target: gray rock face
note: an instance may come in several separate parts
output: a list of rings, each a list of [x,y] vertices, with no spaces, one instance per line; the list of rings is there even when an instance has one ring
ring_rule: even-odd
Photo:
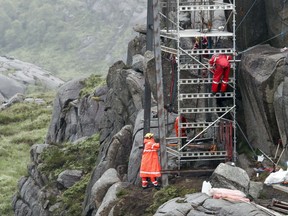
[[[265,7],[266,2],[271,1],[271,2],[274,0],[269,0],[264,2],[258,1],[254,3],[248,0],[244,0],[242,1],[236,1],[236,5],[238,16],[236,16],[237,29],[236,33],[238,50],[241,51],[256,44],[260,43],[268,39],[267,35],[268,27],[263,20],[268,19],[266,16]],[[245,16],[248,11],[250,13]],[[230,29],[233,28],[231,24]],[[224,1],[229,2],[229,0]],[[249,32],[246,31],[249,29]]]
[[[83,172],[80,170],[65,170],[58,175],[57,182],[63,186],[63,187],[68,188],[72,186],[78,181],[81,179]]]
[[[133,62],[133,56],[135,56],[137,54],[145,55],[144,54],[146,50],[145,47],[146,39],[145,35],[141,35],[141,34],[137,36],[132,40],[130,41],[128,45],[127,56],[126,64],[129,66],[132,66]]]
[[[2,99],[0,101],[1,103],[5,101],[3,100],[7,100],[9,99],[16,94],[19,93],[23,94],[24,93],[26,88],[25,85],[20,83],[13,79],[8,77],[1,74],[0,75],[0,94]]]
[[[245,170],[241,169],[241,168],[222,163],[220,163],[217,167],[213,173],[211,177],[211,181],[212,187],[217,188],[226,188],[235,190],[239,190],[245,193],[246,194],[248,194],[250,180],[248,175]]]
[[[133,126],[129,125],[122,128],[119,133],[115,135],[109,144],[102,146],[101,152],[98,156],[99,162],[95,168],[92,175],[91,179],[87,187],[86,191],[84,215],[88,212],[94,211],[94,213],[97,209],[95,205],[95,194],[96,186],[94,186],[101,177],[109,168],[113,168],[118,170],[119,166],[123,167],[123,164],[126,168],[123,173],[127,173],[127,166],[126,165],[129,158],[129,152],[131,151],[132,143],[132,127]]]
[[[15,215],[19,216],[28,215],[34,216],[41,215],[45,216],[49,214],[48,213],[41,205],[41,200],[45,199],[45,194],[41,192],[40,188],[31,177],[29,177],[24,179],[24,181],[22,181],[22,185],[19,196],[20,197],[16,198],[16,194],[13,200],[12,205],[15,210]]]
[[[28,173],[29,177],[23,177],[19,180],[18,185],[18,190],[19,188],[18,194],[15,194],[13,199],[12,204],[14,210],[15,216],[20,216],[29,215],[33,216],[42,215],[44,216],[49,215],[49,210],[45,208],[49,202],[45,204],[46,199],[52,196],[57,196],[58,194],[57,190],[52,190],[48,189],[43,191],[43,187],[48,183],[48,178],[39,171],[38,166],[41,162],[40,157],[39,157],[45,148],[50,146],[47,144],[35,144],[31,147],[30,152],[31,163],[28,167]]]
[[[4,57],[0,56],[0,95],[6,100],[8,99],[17,93],[21,93],[21,94],[25,93],[27,86],[31,85],[35,85],[41,86],[47,89],[56,89],[64,83],[64,81],[52,75],[50,72],[46,71],[39,67],[30,63],[24,62],[16,59]]]
[[[16,93],[15,95],[10,98],[7,102],[2,104],[1,106],[0,104],[0,110],[6,109],[6,108],[11,106],[12,104],[19,103],[24,101],[25,97],[24,95],[20,93]]]
[[[274,95],[274,106],[276,121],[277,123],[280,136],[283,142],[287,144],[288,127],[287,123],[288,109],[288,81],[287,77],[285,77],[283,82],[278,86],[277,90]],[[284,163],[288,156],[288,152],[284,150],[281,160]]]
[[[259,198],[260,193],[263,188],[263,184],[262,182],[258,182],[250,181],[249,194],[249,196],[250,194],[252,198],[255,199]]]
[[[261,216],[270,215],[254,206],[253,204],[247,203],[239,203],[235,202],[235,203],[220,199],[214,199],[205,194],[201,193],[197,193],[193,194],[188,194],[183,198],[178,197],[168,201],[159,207],[154,215],[155,216],[166,216],[170,215],[177,216],[181,216],[185,215],[190,216],[206,216],[210,215],[233,216],[241,216],[245,215],[250,216]]]
[[[283,26],[288,22],[287,11],[288,7],[287,2],[283,1],[278,1],[268,0],[270,1],[265,1],[265,9],[267,24],[267,26],[269,38],[280,35],[271,41],[273,46],[278,47],[283,47],[288,43],[283,43],[283,42],[288,40],[288,35],[284,33],[288,30]]]
[[[109,188],[109,189],[106,194],[100,206],[97,211],[96,216],[105,216],[109,214],[112,209],[113,211],[113,206],[117,203],[118,199],[117,194],[121,189],[125,188],[129,185],[126,181],[126,183],[122,182],[118,182],[114,184]]]
[[[122,181],[119,179],[116,169],[112,168],[110,168],[96,181],[92,188],[92,198],[95,202],[97,208],[99,208],[102,202],[104,197],[108,190],[114,183]]]
[[[107,88],[104,86],[99,88],[95,90],[94,94],[80,99],[80,90],[84,87],[83,83],[83,79],[77,79],[79,80],[74,80],[67,83],[60,88],[56,97],[54,101],[54,105],[52,117],[46,139],[46,143],[58,143],[64,141],[70,141],[72,142],[82,137],[90,136],[99,131],[100,121],[103,115],[104,107],[104,103],[106,96]],[[100,100],[95,100],[94,97],[102,99]]]
[[[259,148],[267,154],[272,156],[274,152],[274,146],[279,138],[279,133],[285,139],[287,136],[284,122],[287,118],[285,110],[285,92],[286,92],[285,77],[288,75],[287,52],[280,52],[280,50],[269,46],[270,45],[262,45],[256,47],[245,53],[242,57],[239,72],[239,88],[241,93],[243,109],[245,112],[245,121],[247,136],[254,148]]]

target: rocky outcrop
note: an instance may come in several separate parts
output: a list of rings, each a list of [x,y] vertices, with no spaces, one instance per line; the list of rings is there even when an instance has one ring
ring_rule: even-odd
[[[24,93],[26,88],[24,84],[20,83],[17,81],[9,77],[5,76],[1,74],[0,75],[0,81],[1,85],[0,94],[0,102],[3,103],[3,102],[8,100],[12,97],[18,93],[18,94],[22,94]]]
[[[118,193],[123,189],[127,188],[129,185],[129,183],[125,182],[120,182],[113,184],[109,189],[105,195],[105,196],[96,214],[96,216],[101,216],[118,214],[118,212],[114,213],[114,207],[117,203],[119,200],[119,198],[117,196]]]
[[[214,171],[210,178],[212,186],[216,188],[226,188],[234,190],[239,190],[245,193],[247,195],[249,191],[249,187],[250,179],[246,171],[238,167],[233,166],[228,164],[220,163]]]
[[[83,79],[74,80],[62,86],[59,90],[54,103],[54,111],[46,140],[47,144],[59,143],[67,141],[75,141],[84,137],[88,137],[96,133],[100,133],[101,148],[91,178],[86,190],[83,212],[83,215],[107,215],[116,203],[116,193],[130,183],[139,184],[138,171],[140,163],[141,147],[143,135],[143,115],[144,73],[148,74],[154,100],[157,94],[153,54],[145,52],[145,36],[141,34],[129,43],[127,60],[127,64],[121,61],[116,62],[110,67],[107,77],[107,85],[98,87],[94,92],[83,97],[79,95],[85,85]],[[277,49],[267,45],[256,47],[243,54],[239,70],[239,83],[243,108],[245,112],[245,123],[248,137],[254,148],[260,148],[266,152],[272,152],[275,141],[279,136],[286,137],[286,88],[287,54]],[[43,191],[48,179],[38,171],[39,160],[38,155],[45,146],[39,145],[32,147],[31,164],[29,168],[29,177],[22,178],[19,183],[19,195],[14,197],[13,205],[16,215],[28,214],[45,215],[52,211],[51,207],[47,210],[49,196],[56,196],[59,191]],[[248,215],[253,212],[258,214],[259,210],[242,203],[233,205],[226,201],[214,200],[202,194],[196,194],[172,200],[160,207],[156,214],[163,215],[173,214],[186,215],[205,215],[215,213],[222,215],[237,215],[239,209],[243,210],[243,214]],[[224,182],[226,187],[237,188],[248,193],[249,189],[249,177],[235,168],[228,167],[224,172],[217,170],[213,180],[216,186]],[[169,104],[171,96],[169,91],[171,83],[171,76],[172,70],[168,55],[162,60],[163,68],[165,104]],[[152,109],[151,131],[157,135],[157,112]],[[173,113],[168,118],[168,131],[173,129]],[[107,171],[109,178],[108,184],[103,184],[102,180],[106,178]],[[240,174],[242,177],[232,179],[227,177]],[[69,187],[70,183],[66,185],[61,179],[63,186]],[[236,181],[242,178],[241,185]]]
[[[111,168],[106,171],[103,174],[95,183],[92,188],[92,199],[93,199],[95,203],[97,208],[99,208],[105,195],[110,187],[114,184],[121,181],[116,170],[117,169]]]
[[[168,201],[158,208],[158,209],[154,216],[175,215],[200,216],[217,215],[221,215],[226,216],[224,215],[235,216],[243,215],[252,216],[265,216],[271,215],[260,209],[254,204],[241,202],[236,203],[227,201],[223,199],[214,199],[203,193],[196,193],[194,194],[188,194],[183,198],[178,197]]]
[[[84,173],[80,170],[65,170],[59,174],[57,179],[57,183],[58,183],[62,186],[67,189],[67,188],[71,187],[77,182],[80,180],[83,174]]]
[[[282,138],[284,143],[286,143],[287,133],[285,127],[286,123],[284,123],[287,118],[285,110],[286,110],[285,96],[286,88],[286,80],[288,68],[287,59],[287,52],[280,52],[280,49],[274,48],[268,45],[262,45],[254,48],[245,53],[242,57],[239,69],[239,87],[241,94],[243,109],[245,113],[244,118],[245,116],[246,133],[251,144],[254,148],[259,148],[267,154],[270,155],[274,155],[275,144],[277,144],[278,139]]]
[[[79,138],[92,135],[99,131],[100,120],[103,115],[104,109],[104,101],[106,100],[107,86],[102,86],[97,88],[94,93],[86,97],[80,97],[80,92],[83,87],[84,89],[84,79],[77,79],[69,82],[64,85],[60,88],[54,101],[54,107],[50,125],[49,128],[46,139],[46,143],[59,143],[65,141],[70,141],[72,142],[79,139]]]
[[[35,65],[12,58],[1,56],[0,59],[0,102],[6,101],[16,94],[19,93],[24,94],[28,86],[41,86],[42,88],[47,90],[52,89],[56,89],[64,83],[64,81],[54,76],[49,72]]]
[[[12,204],[15,214],[20,216],[25,215],[35,216],[40,215],[44,216],[49,215],[48,209],[44,209],[47,207],[47,201],[45,204],[45,200],[48,200],[50,196],[55,196],[59,193],[52,190],[46,191],[47,190],[42,190],[48,182],[48,178],[40,172],[37,166],[41,161],[40,156],[44,149],[50,145],[44,144],[36,144],[32,146],[30,151],[31,163],[28,167],[28,177],[23,177],[19,180],[18,185],[19,190],[17,194],[15,194],[13,199]]]

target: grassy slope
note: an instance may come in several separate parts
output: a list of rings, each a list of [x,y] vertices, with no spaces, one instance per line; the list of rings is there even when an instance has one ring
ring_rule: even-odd
[[[0,215],[4,215],[6,216],[13,215],[11,203],[11,199],[17,188],[17,183],[21,176],[27,175],[27,165],[30,161],[29,152],[30,146],[36,143],[42,143],[44,142],[51,116],[52,110],[52,97],[55,93],[48,93],[44,95],[38,95],[38,98],[43,98],[46,102],[45,104],[39,105],[32,103],[18,103],[13,105],[7,109],[0,112],[0,135],[1,139],[0,144]]]
[[[80,0],[72,0],[70,1],[60,0],[56,2],[46,0],[42,1],[32,0],[28,1],[4,0],[0,2],[0,27],[3,37],[0,38],[0,55],[12,56],[23,61],[31,62],[44,68],[65,80],[68,80],[75,77],[84,76],[94,73],[101,75],[107,74],[108,68],[114,62],[119,59],[125,60],[127,45],[128,41],[136,34],[128,25],[131,14],[126,15],[122,15],[120,19],[114,19],[107,25],[107,19],[113,15],[122,14],[116,8],[114,12],[107,11],[103,14],[99,14],[89,8],[87,4]],[[128,12],[133,14],[133,11]]]

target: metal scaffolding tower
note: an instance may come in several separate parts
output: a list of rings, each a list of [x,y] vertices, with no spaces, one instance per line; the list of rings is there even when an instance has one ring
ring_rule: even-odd
[[[177,136],[169,134],[166,136],[167,144],[167,151],[170,157],[174,157],[179,163],[179,169],[182,164],[189,161],[236,161],[236,104],[235,93],[236,88],[235,81],[235,61],[236,45],[235,28],[236,24],[235,19],[236,12],[235,7],[235,0],[224,3],[223,0],[168,0],[161,3],[162,9],[161,16],[162,18],[160,34],[162,42],[161,48],[162,52],[175,58],[177,73],[177,95],[178,129],[179,133],[185,130],[186,132]],[[219,55],[222,54],[231,55],[233,60],[230,61],[231,67],[228,90],[224,93],[217,92],[215,96],[211,94],[211,90],[213,71],[208,62],[212,55]],[[219,24],[219,16],[223,18],[225,13],[228,19]],[[233,25],[231,29],[227,30],[227,26],[228,22]],[[201,43],[204,39],[208,42],[205,45]]]

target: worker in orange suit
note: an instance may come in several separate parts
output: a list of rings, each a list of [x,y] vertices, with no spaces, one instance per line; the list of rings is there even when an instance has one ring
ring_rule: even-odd
[[[142,188],[144,189],[148,187],[148,178],[150,178],[150,180],[156,189],[159,189],[157,178],[161,176],[161,167],[159,161],[158,155],[158,151],[160,148],[160,144],[155,142],[153,133],[147,133],[144,137],[144,148],[142,156],[141,164],[140,169],[140,176],[142,179]]]
[[[222,78],[221,86],[221,90],[220,88],[221,93],[222,93],[226,92],[228,84],[229,79],[229,75],[231,66],[230,65],[229,60],[232,60],[232,57],[230,55],[220,54],[216,54],[218,55],[213,55],[211,59],[209,60],[209,64],[214,67],[213,68],[212,70],[214,74],[213,76],[212,87],[212,95],[215,95],[218,91],[218,86]]]
[[[187,123],[187,122],[186,118],[182,115],[180,113],[180,116],[177,116],[175,120],[174,127],[176,133],[176,137],[182,137],[181,140],[181,147],[185,145],[187,139],[186,136],[187,138],[186,128],[181,128],[181,133],[179,133],[179,123]]]

